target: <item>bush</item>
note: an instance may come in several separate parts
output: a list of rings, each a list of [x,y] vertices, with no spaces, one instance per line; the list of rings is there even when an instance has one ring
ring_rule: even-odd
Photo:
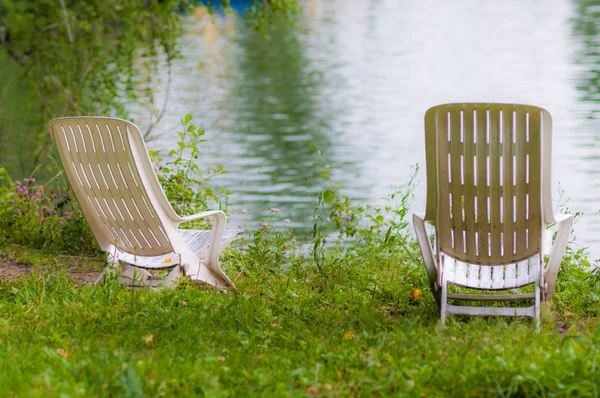
[[[0,210],[0,229],[2,233],[2,239],[6,242],[51,251],[76,253],[97,251],[95,240],[70,190],[60,176],[52,179],[44,184],[38,184],[35,178],[26,178],[22,181],[12,181],[4,168],[0,168],[0,174],[3,184],[0,195],[3,205]]]

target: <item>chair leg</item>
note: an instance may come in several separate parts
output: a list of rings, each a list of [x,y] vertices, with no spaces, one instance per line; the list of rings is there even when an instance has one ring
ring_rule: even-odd
[[[119,276],[119,282],[126,285],[133,286],[142,286],[146,285],[148,280],[152,275],[150,272],[145,269],[128,264],[125,264],[122,268],[122,270]]]
[[[536,283],[535,292],[535,301],[534,316],[535,316],[534,320],[536,327],[536,332],[538,333],[540,332],[541,324],[541,289],[539,283]]]
[[[210,259],[204,259],[198,258],[194,253],[189,253],[182,256],[182,264],[185,275],[189,277],[192,282],[198,284],[206,284],[214,287],[222,291],[232,290],[233,292],[237,292],[234,284],[220,268],[217,259],[217,263],[210,263]]]
[[[441,300],[440,311],[441,325],[445,325],[446,320],[447,298],[448,282],[444,279],[442,283],[441,293],[440,302]]]
[[[180,278],[184,276],[184,271],[182,266],[178,265],[176,265],[166,278],[164,280],[166,287],[171,288],[175,287],[175,286]]]
[[[118,260],[111,259],[109,258],[107,265],[103,269],[99,276],[98,276],[94,282],[94,284],[99,284],[104,283],[108,279],[114,279],[118,278],[122,271],[122,267]]]

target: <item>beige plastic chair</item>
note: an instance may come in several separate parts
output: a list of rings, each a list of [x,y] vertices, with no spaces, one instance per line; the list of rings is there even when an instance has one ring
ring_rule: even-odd
[[[439,105],[428,110],[425,115],[427,190],[426,213],[413,215],[414,226],[434,296],[440,306],[442,325],[449,315],[522,316],[534,318],[539,328],[541,299],[550,301],[555,289],[557,274],[573,224],[572,214],[553,214],[551,195],[551,117],[548,111],[535,106],[507,104],[464,103]],[[535,294],[448,294],[448,284],[482,290],[507,290],[535,284]],[[491,301],[534,300],[534,305],[527,307],[481,307],[452,305],[447,300]],[[556,224],[558,228],[552,251],[545,251],[552,241],[552,232],[545,229],[550,224]],[[433,243],[426,228],[426,222],[432,224],[435,231]],[[548,263],[544,263],[544,253],[549,253]]]
[[[102,282],[107,275],[117,276],[121,282],[131,285],[157,285],[161,283],[172,286],[177,279],[185,275],[195,282],[208,284],[220,289],[235,288],[234,284],[219,267],[219,253],[243,231],[239,230],[225,230],[226,216],[222,211],[208,211],[185,217],[176,214],[166,197],[152,167],[142,134],[136,125],[124,120],[104,117],[66,117],[52,120],[48,123],[48,128],[58,150],[64,169],[83,212],[101,249],[108,253],[108,265],[96,282]],[[184,230],[177,228],[180,224],[205,217],[212,217],[212,231]],[[165,279],[153,278],[148,270],[166,269],[173,268]]]

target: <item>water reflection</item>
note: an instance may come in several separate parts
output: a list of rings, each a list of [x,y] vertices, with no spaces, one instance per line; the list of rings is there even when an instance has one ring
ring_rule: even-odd
[[[578,101],[574,110],[577,122],[577,128],[573,138],[577,143],[575,151],[581,154],[581,161],[574,171],[584,177],[588,187],[580,192],[576,202],[581,204],[587,210],[582,218],[578,231],[580,236],[585,236],[584,243],[591,246],[592,252],[600,258],[600,191],[600,136],[598,120],[600,95],[600,1],[575,1],[575,13],[572,19],[574,48],[574,63],[580,67],[574,79],[578,94]]]
[[[310,176],[309,186],[322,185],[315,178],[316,163],[322,161],[312,148],[317,148],[329,158],[336,159],[332,149],[336,134],[332,129],[332,104],[328,101],[323,71],[312,63],[308,55],[308,44],[303,31],[284,22],[277,24],[277,33],[266,41],[257,33],[243,29],[238,33],[235,81],[232,91],[236,106],[231,127],[231,136],[244,151],[231,160],[242,170],[251,164],[260,169],[246,186],[238,187],[238,199],[248,204],[254,213],[263,211],[273,205],[281,207],[283,213],[297,219],[307,219],[312,211],[314,194],[307,197],[306,178]]]

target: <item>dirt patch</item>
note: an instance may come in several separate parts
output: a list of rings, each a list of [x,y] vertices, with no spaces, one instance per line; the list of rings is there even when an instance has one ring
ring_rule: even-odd
[[[4,256],[0,256],[0,280],[5,281],[14,281],[20,277],[20,276],[30,274],[33,268],[31,264],[20,263],[16,261],[9,260]]]
[[[30,275],[35,268],[35,273],[43,274],[57,270],[56,266],[46,266],[42,265],[38,266],[9,259],[6,255],[0,255],[0,281],[7,282],[13,282],[19,279],[20,277]],[[70,276],[79,284],[93,283],[100,274],[100,272],[95,270],[84,270],[79,262],[65,261],[65,266],[68,268]]]

